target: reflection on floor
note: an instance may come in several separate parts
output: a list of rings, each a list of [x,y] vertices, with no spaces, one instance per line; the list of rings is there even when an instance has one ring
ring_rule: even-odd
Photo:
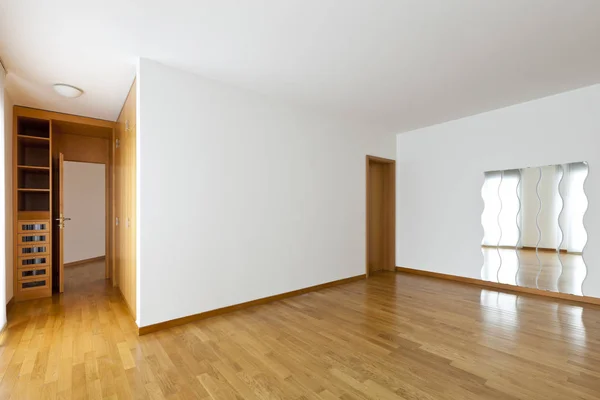
[[[586,268],[582,255],[566,253],[559,254],[555,252],[543,251],[538,251],[539,263],[534,250],[518,250],[511,249],[483,247],[484,263],[482,270],[482,279],[490,281],[571,294],[582,295],[582,284],[586,276]]]
[[[0,334],[0,399],[38,399],[133,398],[132,391],[124,388],[126,376],[122,365],[132,358],[127,344],[137,340],[136,326],[117,290],[113,288],[109,280],[104,280],[104,260],[65,268],[64,294],[48,298],[15,303],[9,311],[7,329]]]
[[[122,299],[110,285],[98,280],[103,268],[97,265],[67,271],[71,285],[81,278],[80,287],[49,299],[17,303],[10,310],[7,329],[0,334],[0,399],[360,399],[458,399],[462,400],[501,399],[600,399],[600,307],[581,305],[534,296],[522,296],[482,289],[476,286],[398,273],[382,273],[362,280],[196,322],[140,337]]]
[[[64,287],[66,293],[78,293],[80,292],[87,293],[100,290],[107,284],[105,277],[105,263],[104,259],[99,261],[95,261],[71,267],[68,267],[64,269],[65,274]]]

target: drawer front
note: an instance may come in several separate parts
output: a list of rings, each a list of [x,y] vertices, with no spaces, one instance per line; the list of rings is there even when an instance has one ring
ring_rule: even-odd
[[[18,234],[18,245],[27,245],[45,243],[49,243],[49,232],[43,232],[39,233]]]
[[[44,266],[48,266],[50,263],[50,255],[37,255],[39,256],[21,257],[18,258],[18,268],[35,268]]]
[[[37,244],[18,246],[18,257],[30,256],[41,255],[47,255],[50,251],[50,247],[48,243],[43,243],[41,244]]]
[[[49,278],[35,278],[28,280],[23,280],[18,282],[18,292],[25,292],[43,289],[49,289]]]
[[[18,281],[25,280],[40,279],[49,277],[49,267],[36,267],[34,268],[28,268],[18,269]]]
[[[18,233],[31,233],[50,232],[50,226],[49,221],[18,221]]]

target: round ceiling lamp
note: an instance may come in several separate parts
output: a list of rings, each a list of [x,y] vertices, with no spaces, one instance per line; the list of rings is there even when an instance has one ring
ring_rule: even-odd
[[[76,98],[82,95],[83,91],[80,89],[71,85],[63,84],[54,84],[53,87],[56,92],[60,95],[64,97],[71,98]]]

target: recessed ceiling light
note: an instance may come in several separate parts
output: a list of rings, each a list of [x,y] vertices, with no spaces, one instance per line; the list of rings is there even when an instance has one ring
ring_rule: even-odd
[[[80,89],[70,85],[64,84],[54,84],[53,87],[56,92],[62,96],[69,98],[76,98],[82,95],[83,91]]]

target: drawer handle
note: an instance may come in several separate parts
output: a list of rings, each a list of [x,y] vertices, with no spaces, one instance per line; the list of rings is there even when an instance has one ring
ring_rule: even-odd
[[[22,226],[22,230],[45,230],[46,228],[46,224],[23,224]]]
[[[45,275],[46,271],[45,269],[38,269],[36,270],[32,270],[22,271],[21,277],[24,278],[28,277],[32,277],[41,275]]]
[[[40,246],[36,247],[30,247],[22,248],[22,254],[32,254],[46,252],[46,247],[44,246]]]
[[[35,258],[31,259],[28,259],[22,260],[22,265],[30,265],[45,264],[46,262],[46,258]]]
[[[22,284],[22,288],[24,289],[29,288],[42,287],[46,285],[46,281],[44,280],[40,280],[42,281],[38,281],[24,282]]]
[[[36,235],[32,236],[23,236],[22,241],[25,242],[41,242],[46,241],[46,236],[44,235]]]

